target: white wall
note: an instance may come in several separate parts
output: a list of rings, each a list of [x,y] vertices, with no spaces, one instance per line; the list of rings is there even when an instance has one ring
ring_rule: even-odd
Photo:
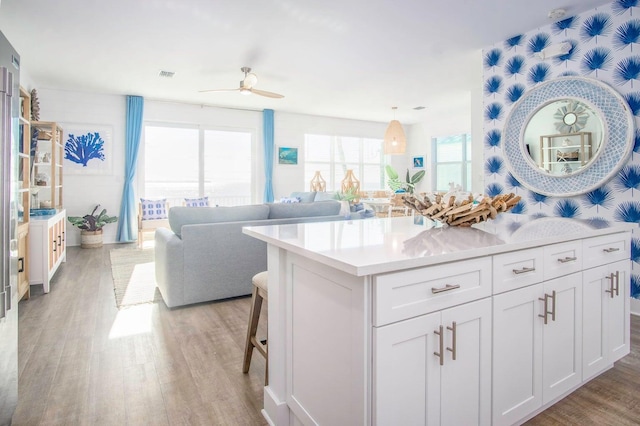
[[[96,94],[45,89],[38,89],[41,109],[41,120],[57,122],[61,124],[86,124],[107,125],[113,127],[113,164],[112,173],[108,175],[78,175],[64,174],[63,204],[70,216],[80,216],[89,212],[97,204],[101,204],[111,214],[119,216],[124,178],[124,142],[126,105],[124,96]],[[294,166],[279,165],[274,161],[274,194],[276,198],[307,188],[308,182],[304,182],[304,133],[311,133],[347,135],[382,138],[387,123],[380,123],[287,113],[275,111],[275,146],[299,147],[299,164]],[[261,202],[264,188],[264,171],[262,141],[262,112],[201,106],[197,105],[145,100],[144,113],[144,123],[172,123],[197,125],[204,127],[251,129],[256,133],[255,147],[256,161],[254,165],[256,202]],[[104,227],[104,243],[115,243],[117,224]],[[80,235],[78,230],[69,226],[68,245],[80,245]],[[403,163],[396,158],[388,158],[399,169]],[[135,183],[140,186],[142,178],[138,175]],[[145,154],[142,150],[138,160]]]
[[[40,105],[40,121],[56,121],[64,128],[64,124],[85,124],[108,125],[113,128],[112,173],[108,175],[63,175],[63,205],[67,211],[67,216],[82,216],[90,212],[98,203],[112,215],[119,215],[124,177],[124,142],[126,105],[124,96],[94,94],[44,89],[37,89]],[[71,246],[80,244],[80,233],[78,229],[67,224],[67,244]],[[118,224],[110,224],[104,227],[104,243],[114,243]]]

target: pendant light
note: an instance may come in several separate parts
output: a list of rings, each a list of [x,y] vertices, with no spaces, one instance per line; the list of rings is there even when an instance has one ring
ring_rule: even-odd
[[[399,121],[395,119],[395,111],[398,107],[391,107],[394,111],[394,119],[389,123],[384,136],[384,154],[404,154],[406,149],[406,138],[402,126]]]

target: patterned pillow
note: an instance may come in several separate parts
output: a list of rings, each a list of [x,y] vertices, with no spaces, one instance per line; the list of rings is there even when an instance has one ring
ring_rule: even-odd
[[[278,201],[281,203],[300,203],[301,201],[300,197],[283,197]]]
[[[142,220],[146,220],[167,219],[167,206],[166,199],[145,199],[141,198],[142,216]]]
[[[185,198],[185,206],[188,207],[208,207],[209,203],[208,196],[207,197],[195,198]]]

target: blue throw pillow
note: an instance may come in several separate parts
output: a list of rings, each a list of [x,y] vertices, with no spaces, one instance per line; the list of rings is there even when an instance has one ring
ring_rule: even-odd
[[[185,206],[188,207],[208,207],[209,203],[208,196],[204,197],[196,198],[185,198]]]
[[[167,219],[167,204],[165,198],[161,199],[147,199],[141,198],[142,216],[142,220],[148,220]]]
[[[283,197],[278,201],[281,203],[300,203],[301,201],[300,197]]]

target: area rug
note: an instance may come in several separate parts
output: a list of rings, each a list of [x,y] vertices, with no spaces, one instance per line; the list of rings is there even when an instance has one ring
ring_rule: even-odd
[[[152,303],[161,301],[161,296],[156,286],[155,277],[154,249],[111,249],[110,253],[111,265],[114,289],[116,301],[118,308],[145,303]]]

